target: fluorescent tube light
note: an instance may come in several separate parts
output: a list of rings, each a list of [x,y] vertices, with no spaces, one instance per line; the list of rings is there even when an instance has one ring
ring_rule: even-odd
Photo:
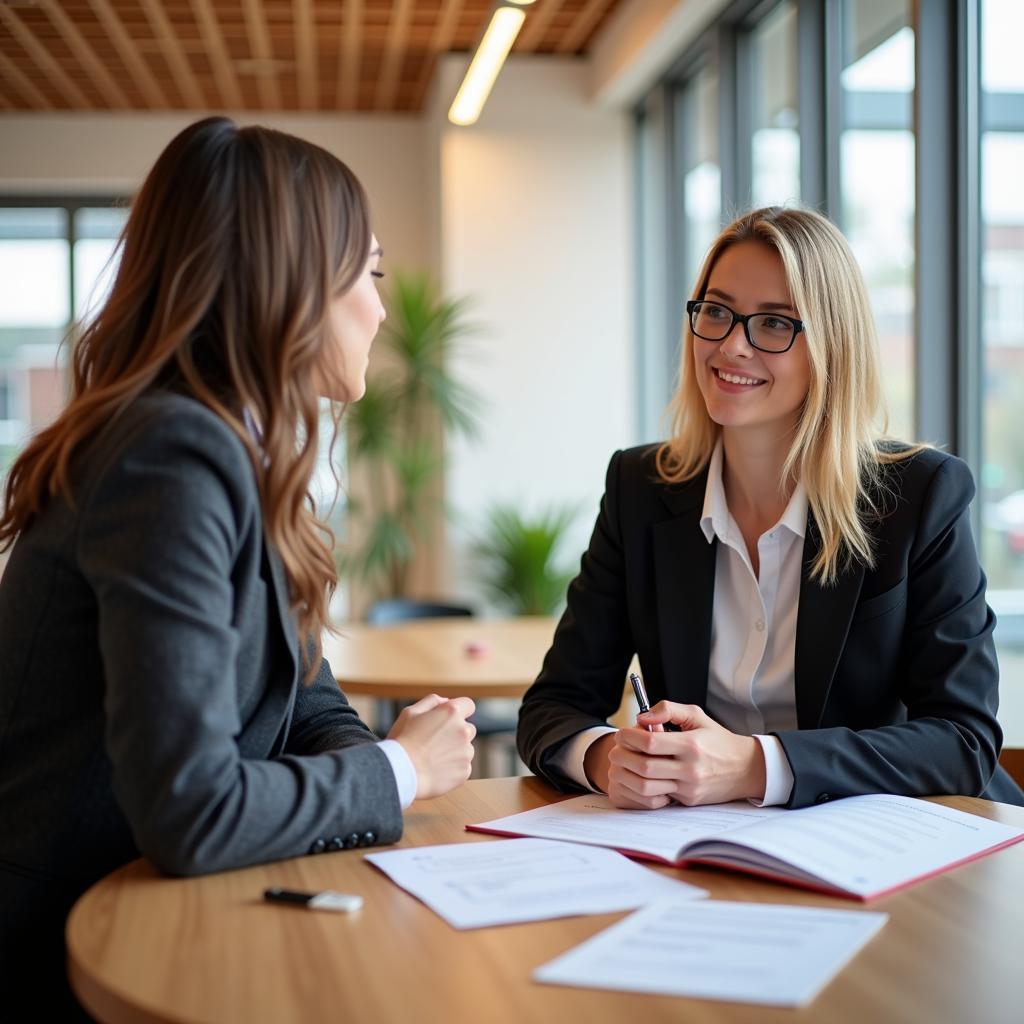
[[[448,114],[449,119],[452,123],[463,126],[475,123],[525,19],[525,12],[516,7],[500,6],[494,11],[489,25],[475,54]]]

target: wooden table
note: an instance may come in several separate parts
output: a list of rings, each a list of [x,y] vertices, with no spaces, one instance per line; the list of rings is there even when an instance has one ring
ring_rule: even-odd
[[[1024,943],[1024,844],[1019,844],[870,904],[892,916],[883,929],[804,1011],[546,986],[531,982],[531,971],[625,915],[611,914],[458,932],[364,861],[364,850],[339,851],[195,879],[165,879],[140,860],[112,873],[81,897],[69,917],[67,929],[70,981],[86,1007],[103,1022],[247,1022],[415,1022],[513,1024],[567,1022],[776,1022],[1017,1023],[1024,1005],[1024,971],[1019,954]],[[533,778],[472,781],[442,799],[412,805],[401,845],[504,840],[463,831],[464,825],[540,805],[557,795]],[[677,876],[709,889],[715,898],[855,908],[859,905],[712,869],[690,869]],[[363,894],[365,906],[353,916],[319,913],[264,903],[260,894],[268,885],[310,890],[332,888]],[[1024,809],[967,798],[943,798],[943,803],[1018,825],[1024,824]]]
[[[432,692],[448,697],[464,695],[477,699],[493,697],[521,697],[536,677],[553,636],[556,620],[548,617],[524,617],[496,620],[466,618],[413,620],[385,627],[354,624],[342,626],[340,636],[324,636],[324,652],[345,694],[371,695],[378,698],[415,700]],[[470,644],[480,645],[480,653],[469,653]]]

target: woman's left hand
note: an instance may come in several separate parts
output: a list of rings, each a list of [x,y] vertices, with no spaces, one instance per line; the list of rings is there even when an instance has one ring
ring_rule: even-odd
[[[749,798],[761,800],[764,796],[766,781],[765,763],[760,743],[754,738],[734,734],[715,722],[698,706],[661,701],[649,711],[637,717],[638,728],[620,730],[615,746],[609,754],[610,771],[616,774],[672,783],[673,789],[665,795],[684,805],[710,804]],[[646,726],[663,726],[669,722],[679,726],[681,732],[647,731]]]

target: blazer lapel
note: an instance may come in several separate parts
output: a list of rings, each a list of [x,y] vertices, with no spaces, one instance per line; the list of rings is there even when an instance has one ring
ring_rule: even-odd
[[[803,571],[800,590],[795,650],[794,680],[798,725],[800,729],[818,728],[839,659],[843,649],[864,577],[864,567],[859,562],[842,574],[834,585],[822,585],[809,578],[810,568],[820,549],[820,536],[809,513],[803,555]]]
[[[295,681],[299,670],[298,655],[298,637],[295,622],[290,605],[290,591],[283,562],[268,538],[264,535],[263,548],[274,592],[273,602],[281,629],[288,671],[288,683],[290,691],[288,708],[278,738],[275,742],[275,753],[280,753],[286,741],[290,725],[296,692]]]
[[[703,500],[707,471],[683,485],[666,489],[662,495],[676,517],[654,524],[653,531],[658,626],[667,700],[703,705],[706,701],[711,639],[712,615],[717,541],[709,543],[699,525],[699,515]]]

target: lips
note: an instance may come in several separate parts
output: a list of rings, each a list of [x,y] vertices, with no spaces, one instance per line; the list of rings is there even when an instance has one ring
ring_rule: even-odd
[[[754,387],[767,383],[764,379],[753,377],[749,375],[716,367],[712,367],[713,372],[717,380],[733,385]]]

